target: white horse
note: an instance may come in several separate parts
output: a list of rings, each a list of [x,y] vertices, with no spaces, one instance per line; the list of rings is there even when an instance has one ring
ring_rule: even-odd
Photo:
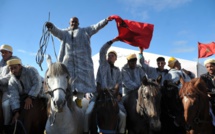
[[[67,69],[65,65],[59,62],[52,63],[51,58],[49,55],[47,59],[48,68],[45,75],[45,86],[46,91],[50,96],[50,103],[48,113],[49,113],[49,117],[46,124],[46,133],[49,134],[81,134],[83,133],[83,129],[84,111],[76,106],[75,102],[73,101],[73,97],[71,87],[72,82]]]

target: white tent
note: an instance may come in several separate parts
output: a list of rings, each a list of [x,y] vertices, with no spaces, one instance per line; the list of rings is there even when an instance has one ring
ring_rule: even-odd
[[[194,61],[193,61],[182,59],[176,57],[174,57],[178,59],[181,64],[181,67],[192,72],[198,77],[202,74],[206,72],[206,71],[205,67],[201,64]],[[133,50],[122,48],[112,46],[109,50],[114,50],[116,51],[118,55],[117,60],[115,63],[115,66],[119,67],[121,69],[127,62],[126,56],[130,54],[135,53],[137,56],[138,58],[138,52],[140,51]],[[165,68],[168,69],[170,68],[167,66],[170,56],[167,56],[155,54],[145,52],[143,53],[146,61],[151,67],[157,67],[156,59],[161,56],[165,58],[167,64],[166,64]],[[92,57],[94,65],[94,70],[95,78],[99,65],[99,52]]]

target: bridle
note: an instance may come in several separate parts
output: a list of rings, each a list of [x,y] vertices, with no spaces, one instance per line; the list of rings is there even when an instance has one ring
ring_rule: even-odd
[[[145,105],[140,103],[141,102],[137,101],[137,104],[140,108],[140,112],[144,114],[145,113],[146,114],[147,113],[147,109]],[[148,86],[142,85],[145,87],[141,87],[141,92],[140,92],[142,99],[143,99],[147,98],[143,92],[147,87]],[[151,86],[150,84],[149,86]]]
[[[49,117],[51,124],[50,126],[54,126],[53,125],[55,121],[57,110],[58,112],[57,106],[54,100],[54,92],[58,90],[64,91],[62,92],[64,93],[66,97],[64,101],[62,106],[64,107],[66,103],[67,100],[66,99],[68,96],[68,92],[67,94],[68,88],[67,88],[65,92],[65,89],[61,88],[56,88],[52,90],[47,81],[46,80],[46,84],[48,88],[48,91],[45,92],[45,94],[49,94],[51,97],[51,99],[53,102],[55,110],[53,111],[53,115],[50,115],[50,119]]]

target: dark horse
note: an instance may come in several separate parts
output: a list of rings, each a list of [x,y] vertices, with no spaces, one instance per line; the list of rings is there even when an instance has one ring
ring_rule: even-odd
[[[90,132],[93,134],[99,133],[106,134],[117,134],[118,128],[119,117],[118,116],[119,112],[119,108],[118,103],[116,99],[116,94],[118,90],[118,86],[117,84],[113,90],[105,89],[101,89],[100,86],[97,86],[98,95],[96,99],[94,108],[92,114],[91,119]]]
[[[188,82],[186,82],[182,79],[180,79],[182,86],[179,93],[183,104],[184,110],[184,114],[186,126],[187,134],[214,134],[213,131],[212,119],[209,113],[209,99],[207,95],[207,87],[204,81],[200,78],[195,78]]]
[[[16,134],[44,134],[45,126],[47,119],[47,108],[46,99],[44,98],[35,98],[37,99],[33,99],[33,106],[31,109],[27,110],[24,109],[24,103],[21,103],[21,109],[19,117],[17,121],[17,122],[14,123],[11,130],[11,133]]]
[[[160,130],[159,134],[185,134],[186,132],[184,128],[185,120],[184,122],[183,110],[183,106],[179,96],[179,90],[177,86],[180,83],[174,83],[170,80],[166,80],[163,82],[163,86],[161,88],[162,97],[161,100],[161,113],[160,117],[161,123],[161,132]]]
[[[161,79],[159,76],[155,83],[155,81],[150,80],[145,77],[142,80],[142,84],[139,88],[138,90],[133,90],[131,91],[125,96],[124,101],[124,105],[127,112],[127,124],[128,134],[148,134],[152,132],[152,131],[156,131],[160,130],[161,126],[159,114],[160,114],[160,102],[161,98],[160,85],[157,83],[160,83]]]

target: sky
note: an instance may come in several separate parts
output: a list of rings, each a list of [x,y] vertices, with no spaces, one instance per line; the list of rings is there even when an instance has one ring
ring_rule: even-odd
[[[36,57],[40,44],[40,38],[44,35],[42,31],[45,23],[49,21],[59,28],[63,29],[68,27],[70,18],[75,16],[79,18],[80,23],[79,27],[86,27],[95,24],[101,20],[113,15],[117,15],[124,19],[153,24],[154,28],[153,36],[149,48],[143,51],[161,55],[171,56],[203,63],[206,58],[198,59],[198,42],[205,43],[209,43],[215,40],[215,0],[0,0],[0,45],[5,44],[10,44],[13,48],[13,55],[17,56],[21,59],[23,64],[33,66],[38,69],[39,72],[43,77],[47,68],[45,59],[42,64],[42,71],[36,61]],[[98,53],[103,44],[116,37],[118,33],[115,21],[110,21],[106,26],[97,33],[91,37],[92,56]],[[46,54],[50,54],[53,60],[56,61],[54,49],[55,48],[58,55],[60,45],[60,41],[54,37],[54,45],[52,42],[50,37],[46,53]],[[113,44],[113,46],[135,50],[138,50],[138,48],[119,41]],[[215,58],[214,55],[208,58]]]

